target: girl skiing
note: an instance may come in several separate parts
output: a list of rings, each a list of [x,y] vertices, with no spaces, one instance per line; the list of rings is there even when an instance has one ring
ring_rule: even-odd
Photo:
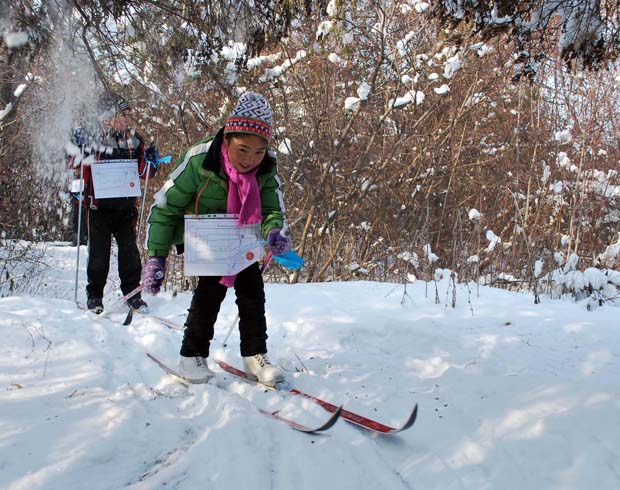
[[[241,96],[236,106],[224,125],[215,136],[206,138],[193,145],[182,155],[168,180],[157,194],[148,219],[147,252],[149,256],[143,269],[142,280],[146,292],[157,295],[163,283],[167,256],[171,245],[183,245],[183,222],[186,211],[195,214],[238,214],[238,225],[259,223],[273,255],[281,255],[291,249],[291,243],[285,224],[283,198],[274,155],[267,151],[272,134],[272,110],[264,96],[250,92]],[[264,284],[258,263],[254,263],[234,276],[201,276],[194,292],[186,321],[180,356],[179,371],[189,382],[206,383],[213,375],[207,363],[214,327],[220,307],[229,287],[234,287],[239,314],[240,349],[245,371],[249,377],[272,387],[285,379],[281,370],[271,364],[267,358]]]

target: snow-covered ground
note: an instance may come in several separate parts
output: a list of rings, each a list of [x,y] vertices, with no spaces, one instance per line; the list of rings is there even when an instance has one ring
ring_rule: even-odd
[[[73,302],[75,247],[49,247],[48,253],[54,268],[36,295],[0,298],[0,488],[8,490],[133,489],[318,489],[546,489],[616,489],[620,487],[620,331],[617,308],[603,307],[589,313],[582,304],[544,298],[536,306],[531,295],[461,285],[457,291],[457,308],[445,307],[452,297],[444,283],[438,285],[441,304],[435,304],[434,284],[408,284],[406,296],[402,285],[365,282],[285,285],[267,284],[270,357],[287,370],[291,385],[391,425],[399,425],[417,401],[420,416],[412,429],[391,437],[373,435],[342,420],[324,434],[303,434],[259,414],[257,406],[314,426],[330,415],[307,400],[263,390],[229,378],[212,363],[218,374],[215,383],[184,388],[145,356],[148,351],[175,365],[182,335],[151,318],[137,315],[130,326],[122,327],[123,309],[106,321],[76,308]],[[234,294],[230,291],[218,320],[212,355],[240,367],[237,336],[233,334],[226,349],[220,344],[235,316]],[[192,295],[146,297],[154,314],[182,324]],[[114,300],[112,289],[105,302]]]

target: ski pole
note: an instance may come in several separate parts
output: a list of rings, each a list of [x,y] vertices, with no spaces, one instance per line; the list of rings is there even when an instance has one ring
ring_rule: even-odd
[[[99,316],[103,317],[107,315],[119,305],[125,302],[142,291],[146,287],[141,284],[130,292],[115,302],[108,306]]]
[[[84,144],[81,147],[80,176],[80,184],[78,204],[78,222],[77,237],[76,241],[77,245],[77,249],[76,272],[75,277],[74,298],[74,302],[77,303],[79,267],[80,259],[81,237],[82,212],[83,202],[84,178],[84,166],[83,162],[84,156]]]
[[[144,208],[146,199],[148,186],[149,178],[151,172],[150,169],[151,165],[149,161],[145,159],[146,164],[147,168],[147,172],[145,182],[144,192],[142,198],[140,216],[138,231],[137,235],[137,239],[140,240],[143,221]]]
[[[132,322],[134,309],[130,304],[129,306],[129,310],[127,315],[123,323],[124,327],[128,325]],[[155,275],[155,279],[163,279],[165,275],[163,271],[158,271]],[[142,289],[144,289],[144,286],[142,286]]]
[[[239,312],[237,312],[236,316],[230,326],[227,334],[222,344],[223,347],[226,347],[228,339],[232,332],[234,327],[238,322],[240,318]],[[261,275],[264,273],[272,259],[272,255],[270,251],[265,258],[261,267]]]
[[[144,209],[147,193],[149,179],[150,173],[150,167],[151,165],[148,160],[145,159],[147,166],[147,175],[146,175],[144,192],[142,198],[140,216],[138,231],[137,236],[138,240],[140,239],[141,229],[142,229]],[[156,162],[153,162],[153,168],[156,169],[156,166],[163,163],[165,164],[170,162],[172,158],[171,156],[167,156],[157,160]]]

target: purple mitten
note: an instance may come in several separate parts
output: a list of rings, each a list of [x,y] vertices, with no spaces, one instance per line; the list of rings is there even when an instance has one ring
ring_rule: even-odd
[[[287,236],[283,236],[279,227],[271,230],[268,234],[267,239],[271,254],[275,256],[283,255],[291,249],[291,240],[287,233]]]
[[[166,261],[166,257],[150,256],[147,260],[142,270],[142,284],[145,286],[144,291],[155,296],[160,291],[165,275]]]

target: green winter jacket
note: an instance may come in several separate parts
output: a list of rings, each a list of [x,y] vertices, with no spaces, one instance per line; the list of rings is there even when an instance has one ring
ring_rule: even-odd
[[[203,139],[188,149],[179,159],[165,184],[155,195],[148,219],[147,242],[147,256],[156,256],[167,257],[172,244],[182,249],[185,214],[222,214],[227,213],[228,179],[220,162],[220,153],[223,140],[223,128],[215,136]],[[264,239],[272,228],[283,228],[284,216],[284,203],[274,155],[267,153],[260,165],[256,175],[259,183],[263,219],[262,224],[262,233]]]

